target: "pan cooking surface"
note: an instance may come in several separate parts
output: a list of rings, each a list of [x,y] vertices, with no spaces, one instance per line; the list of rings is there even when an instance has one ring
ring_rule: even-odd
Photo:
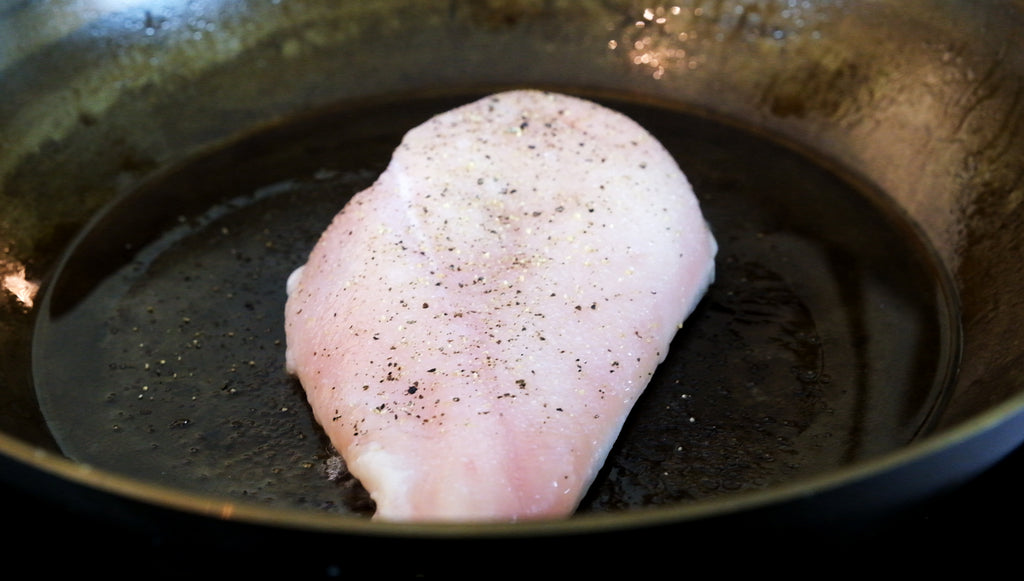
[[[333,453],[312,416],[298,383],[284,372],[283,308],[287,275],[304,261],[321,231],[352,194],[372,184],[405,131],[433,114],[478,97],[468,95],[423,97],[342,107],[272,127],[204,153],[160,175],[107,210],[76,242],[46,289],[35,336],[33,374],[41,407],[57,441],[69,457],[104,469],[189,490],[293,508],[370,515],[373,503]],[[760,488],[828,470],[900,447],[926,431],[955,372],[958,337],[954,296],[929,247],[884,196],[825,164],[755,133],[683,111],[624,101],[605,101],[645,125],[671,150],[692,182],[720,245],[717,281],[674,341],[671,351],[632,414],[580,511],[605,511],[635,506],[688,502]]]

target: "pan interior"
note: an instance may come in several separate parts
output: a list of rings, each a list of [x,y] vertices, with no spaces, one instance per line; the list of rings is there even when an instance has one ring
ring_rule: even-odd
[[[102,212],[68,250],[45,292],[33,340],[33,375],[40,406],[65,455],[99,468],[192,491],[290,508],[360,515],[372,514],[373,503],[329,448],[296,381],[285,373],[283,318],[286,279],[349,196],[373,183],[405,131],[435,114],[480,95],[469,92],[346,104],[283,122],[205,152],[155,177]],[[927,432],[955,375],[959,330],[955,293],[933,253],[914,226],[883,194],[839,169],[762,134],[689,111],[604,96],[600,100],[639,121],[668,147],[692,182],[720,245],[717,281],[674,341],[671,351],[637,405],[580,511],[599,512],[642,506],[685,503],[758,489],[821,473],[899,448]]]

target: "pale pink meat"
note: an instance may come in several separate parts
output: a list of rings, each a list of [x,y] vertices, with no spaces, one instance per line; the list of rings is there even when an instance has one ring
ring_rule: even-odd
[[[629,118],[588,101],[562,95],[524,90],[496,94],[440,115],[407,133],[380,179],[349,202],[323,234],[306,263],[289,278],[286,311],[287,369],[299,377],[316,417],[347,464],[376,501],[376,519],[403,521],[507,521],[566,517],[574,511],[605,459],[630,409],[665,356],[671,340],[713,279],[716,245],[685,176],[660,143]]]

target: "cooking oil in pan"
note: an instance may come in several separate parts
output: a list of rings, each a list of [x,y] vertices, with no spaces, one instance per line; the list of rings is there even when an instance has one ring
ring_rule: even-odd
[[[56,439],[69,457],[104,469],[177,488],[286,507],[360,515],[372,514],[372,501],[344,469],[312,417],[299,384],[284,371],[283,312],[286,276],[303,262],[320,233],[351,195],[373,183],[406,129],[475,95],[403,99],[339,108],[256,132],[160,174],[99,216],[71,248],[44,296],[34,343],[34,376],[40,404]],[[580,511],[598,512],[638,506],[689,502],[766,487],[823,472],[900,447],[927,430],[955,370],[958,327],[952,290],[930,249],[898,209],[870,187],[760,135],[687,112],[623,101],[607,102],[646,126],[672,151],[693,184],[720,245],[716,282],[675,340],[670,353],[635,408]]]

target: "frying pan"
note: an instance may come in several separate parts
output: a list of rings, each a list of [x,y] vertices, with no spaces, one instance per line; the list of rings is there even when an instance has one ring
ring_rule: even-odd
[[[447,543],[466,542],[480,555],[536,541],[581,540],[593,547],[741,531],[809,529],[912,502],[960,484],[986,469],[1024,441],[1021,284],[1022,57],[1018,32],[1024,23],[1019,4],[1010,2],[680,2],[663,5],[613,1],[410,2],[98,0],[1,3],[0,8],[0,262],[4,284],[0,307],[0,454],[4,482],[70,509],[200,543],[241,546],[267,538],[298,538],[311,546],[436,555]],[[867,340],[873,358],[844,369],[823,346],[828,381],[819,376],[807,423],[777,417],[787,428],[768,428],[767,412],[753,423],[721,407],[739,400],[708,396],[750,388],[751,380],[710,364],[670,370],[668,385],[695,374],[702,382],[674,395],[694,399],[682,417],[705,428],[699,440],[672,440],[673,449],[701,449],[700,467],[719,470],[702,494],[673,494],[672,484],[697,479],[689,465],[649,453],[665,439],[650,433],[610,469],[621,475],[633,461],[687,474],[653,495],[642,471],[630,488],[606,474],[613,490],[567,521],[499,525],[387,525],[348,511],[297,507],[248,490],[196,490],[185,477],[139,475],[130,467],[148,460],[107,447],[91,430],[101,424],[78,399],[126,392],[122,384],[99,394],[83,389],[98,376],[87,349],[107,339],[64,338],[60,322],[151,243],[185,223],[196,231],[227,214],[238,215],[240,228],[267,218],[224,192],[271,198],[283,189],[334,193],[322,208],[345,199],[388,155],[376,123],[391,119],[390,135],[444,105],[508,87],[538,87],[582,94],[632,111],[661,138],[680,127],[701,134],[695,185],[711,207],[711,226],[743,238],[747,252],[773,254],[764,207],[737,208],[738,221],[719,198],[737,180],[800,196],[802,228],[834,220],[813,192],[835,179],[863,195],[883,218],[903,225],[941,291],[935,297],[912,286],[900,292],[922,295],[936,338],[907,362],[899,346],[912,329],[880,306]],[[776,172],[762,164],[715,167],[716,152],[728,157],[737,136],[784,152]],[[774,455],[792,432],[798,460],[763,457],[743,464],[734,452],[772,437]],[[277,310],[282,283],[245,305],[250,321]],[[746,312],[710,297],[704,311],[729,326]],[[872,360],[889,369],[866,399],[853,378],[867,375]],[[193,376],[228,389],[223,361],[193,370]],[[759,400],[766,410],[786,410],[795,391],[782,389]],[[357,159],[361,171],[317,171],[333,155]],[[795,285],[821,274],[816,267],[795,267],[784,275]],[[374,146],[336,149],[335,134],[372,141]],[[305,133],[312,136],[298,152],[273,147]],[[886,242],[864,262],[879,262],[894,249]],[[846,232],[847,240],[876,240],[875,231]],[[899,264],[876,275],[883,281],[906,269]],[[759,468],[774,461],[789,467],[766,475]],[[262,370],[269,383],[280,384],[279,370]],[[208,434],[204,446],[215,450],[226,443]],[[806,370],[786,368],[792,386]],[[926,385],[926,395],[906,391],[909,383]],[[710,424],[692,410],[721,415]],[[288,422],[310,421],[296,408]],[[220,357],[243,357],[226,347]]]

